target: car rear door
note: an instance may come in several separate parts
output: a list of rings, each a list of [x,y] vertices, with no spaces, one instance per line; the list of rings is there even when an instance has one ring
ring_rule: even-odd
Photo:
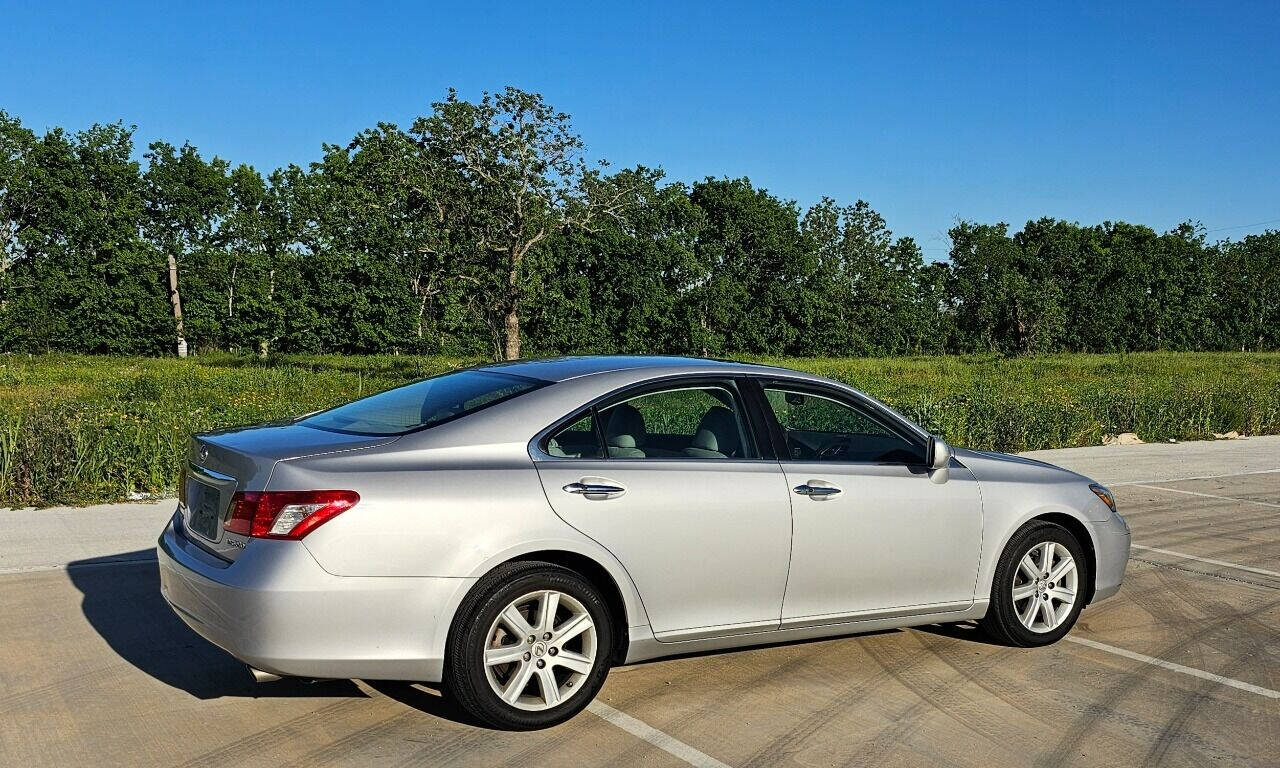
[[[631,575],[640,594],[658,640],[681,640],[775,629],[779,623],[791,544],[791,504],[778,461],[758,451],[760,420],[754,426],[734,379],[683,378],[632,389],[572,416],[546,433],[533,451],[546,494],[557,515],[613,552]]]
[[[981,546],[982,512],[978,484],[970,472],[957,463],[943,474],[926,469],[927,440],[872,403],[840,391],[804,382],[772,381],[761,384],[768,418],[772,419],[793,508],[794,530],[790,574],[782,615],[783,628],[877,616],[959,610],[973,602]]]

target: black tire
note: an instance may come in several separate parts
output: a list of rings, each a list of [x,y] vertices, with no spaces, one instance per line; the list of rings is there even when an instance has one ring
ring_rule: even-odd
[[[1032,520],[1018,530],[1006,545],[995,570],[988,611],[980,624],[989,636],[1002,643],[1018,647],[1035,647],[1048,645],[1058,641],[1072,629],[1084,605],[1084,600],[1092,575],[1082,547],[1074,534],[1060,525],[1040,520]],[[1021,560],[1030,551],[1041,542],[1056,542],[1068,550],[1075,563],[1078,575],[1075,600],[1066,618],[1054,629],[1047,631],[1034,631],[1023,624],[1018,615],[1013,595],[1014,578]]]
[[[530,730],[549,727],[570,719],[588,705],[602,687],[608,673],[613,646],[614,629],[608,607],[599,590],[580,574],[555,564],[541,561],[521,561],[502,565],[480,579],[460,606],[449,633],[443,681],[445,688],[469,714],[484,723],[503,730]],[[577,600],[591,617],[596,633],[595,661],[590,671],[577,682],[576,690],[559,705],[540,711],[528,711],[507,703],[494,690],[486,674],[484,656],[491,628],[501,612],[513,601],[528,593],[548,589],[559,591]]]

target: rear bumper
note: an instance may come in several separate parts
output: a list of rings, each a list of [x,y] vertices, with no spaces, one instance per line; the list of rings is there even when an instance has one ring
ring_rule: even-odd
[[[324,678],[392,679],[437,682],[441,679],[445,638],[453,610],[474,579],[419,577],[337,577],[323,570],[301,542],[253,539],[232,564],[218,559],[188,540],[177,517],[163,531],[157,546],[162,594],[181,619],[201,636],[253,667],[281,675]]]
[[[1120,589],[1130,554],[1131,536],[1127,526],[1113,515],[1109,521],[1090,523],[1094,530],[1096,563],[1095,591],[1091,602],[1096,602],[1115,595]]]

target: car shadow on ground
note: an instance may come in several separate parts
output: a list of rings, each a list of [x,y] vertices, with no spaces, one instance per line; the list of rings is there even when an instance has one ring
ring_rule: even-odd
[[[184,624],[161,596],[158,570],[153,550],[141,550],[69,563],[67,571],[71,583],[83,594],[82,611],[87,621],[117,655],[154,679],[204,700],[225,697],[363,697],[367,696],[350,680],[310,682],[290,678],[270,683],[256,683],[246,665],[205,640]]]
[[[980,626],[977,622],[970,621],[950,624],[934,624],[914,627],[913,629],[930,634],[1000,647],[1009,647],[1008,644],[990,637]]]
[[[363,681],[371,688],[379,693],[404,705],[434,717],[473,727],[494,731],[493,727],[475,718],[460,707],[454,698],[444,693],[439,684],[417,683],[398,681]]]

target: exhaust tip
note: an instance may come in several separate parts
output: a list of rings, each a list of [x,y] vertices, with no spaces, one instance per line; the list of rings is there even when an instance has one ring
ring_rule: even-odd
[[[277,674],[266,672],[253,667],[248,667],[254,678],[255,682],[259,683],[274,682],[282,679],[282,676]]]

